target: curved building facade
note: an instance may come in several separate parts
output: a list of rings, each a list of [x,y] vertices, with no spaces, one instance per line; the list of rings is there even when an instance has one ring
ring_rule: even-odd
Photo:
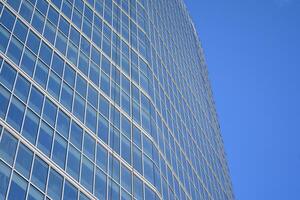
[[[160,199],[169,200],[229,200],[234,199],[221,136],[201,44],[182,0],[0,0],[0,199],[10,199],[14,200],[67,199],[156,200]]]

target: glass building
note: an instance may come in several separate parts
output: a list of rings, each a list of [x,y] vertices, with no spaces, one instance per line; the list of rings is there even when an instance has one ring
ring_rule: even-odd
[[[78,199],[145,200],[201,200],[230,200],[234,198],[218,122],[200,41],[182,0],[0,0],[0,200]]]

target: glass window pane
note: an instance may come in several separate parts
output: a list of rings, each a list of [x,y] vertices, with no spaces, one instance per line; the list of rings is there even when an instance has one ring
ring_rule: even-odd
[[[4,62],[4,63],[1,70],[0,75],[0,82],[5,86],[11,91],[13,87],[14,82],[16,77],[16,70],[13,69],[8,63]]]
[[[65,181],[64,190],[64,194],[63,199],[66,200],[76,200],[78,195],[77,192],[78,194],[77,188],[72,185],[69,181]]]
[[[19,42],[17,38],[13,36],[11,39],[7,52],[8,53],[6,53],[9,58],[17,65],[19,64],[22,52],[24,45],[20,42]]]
[[[93,161],[94,161],[95,155],[95,144],[96,144],[94,139],[88,134],[85,131],[84,138],[84,146],[83,151],[85,155]]]
[[[52,145],[53,135],[53,129],[43,121],[41,124],[39,132],[38,147],[45,155],[50,156],[51,149]]]
[[[61,95],[61,97],[60,101],[64,107],[66,107],[71,113],[72,109],[73,93],[73,91],[64,81],[63,83]]]
[[[141,152],[137,147],[133,146],[133,166],[136,170],[142,174],[142,154]]]
[[[121,154],[122,158],[130,164],[131,164],[131,145],[130,140],[129,140],[124,136],[122,134],[121,141]]]
[[[14,172],[12,179],[8,196],[8,200],[25,200],[26,192],[27,188],[27,184],[28,184],[22,177],[15,173]]]
[[[74,146],[78,148],[80,151],[82,147],[83,130],[82,129],[76,122],[72,121],[71,129],[70,134],[70,140]]]
[[[67,170],[66,170],[72,177],[78,181],[79,179],[80,161],[80,156],[81,156],[79,151],[75,149],[72,145],[69,146],[68,155]]]
[[[107,151],[102,145],[98,144],[97,145],[97,164],[103,171],[107,172],[107,162],[108,156]]]
[[[26,114],[23,127],[22,134],[26,139],[34,145],[35,145],[36,141],[37,134],[38,130],[39,121],[39,117],[35,114],[29,109],[28,108]]]
[[[96,173],[95,182],[95,196],[99,199],[106,199],[106,193],[107,181],[106,176],[101,170],[97,169]]]
[[[17,143],[18,142],[16,138],[6,131],[4,131],[2,137],[0,144],[0,157],[9,164],[12,165],[12,163],[13,163],[16,151]]]
[[[17,21],[15,25],[14,32],[15,35],[24,43],[25,43],[26,37],[28,32],[28,28],[27,27],[21,20],[17,19]]]
[[[131,125],[128,119],[123,115],[122,114],[121,120],[121,124],[122,122],[121,126],[121,130],[130,140],[131,138]]]
[[[65,161],[66,153],[67,143],[65,139],[58,134],[55,134],[55,137],[53,150],[52,157],[53,161],[57,163],[63,170],[65,166]]]
[[[120,193],[119,189],[120,191],[120,189],[118,185],[111,179],[109,179],[108,188],[108,200],[112,200],[119,199]]]
[[[7,7],[4,7],[4,9],[1,15],[0,21],[11,33],[14,24],[15,18],[16,18],[11,11],[8,10]]]
[[[97,121],[97,113],[95,109],[91,106],[88,104],[87,103],[86,116],[86,123],[85,123],[88,127],[91,130],[95,133],[96,133]]]
[[[44,161],[37,157],[35,157],[32,174],[31,181],[43,191],[45,191],[46,182],[48,173],[48,166]]]
[[[16,82],[15,89],[14,93],[25,103],[27,102],[28,94],[29,94],[30,84],[23,76],[20,75],[19,74]]]
[[[58,132],[62,134],[67,140],[68,138],[69,133],[70,119],[63,111],[59,110],[58,114],[57,123],[57,128]]]
[[[9,99],[10,98],[10,94],[1,84],[0,87],[0,103],[1,101],[0,108],[0,117],[4,119],[7,111]]]
[[[130,170],[126,168],[126,167],[122,165],[121,178],[121,186],[129,192],[131,193],[132,185],[132,178]]]
[[[48,187],[47,192],[50,197],[54,200],[58,200],[61,199],[62,187],[63,181],[63,177],[59,174],[53,169],[51,169],[49,176]]]
[[[28,200],[42,200],[44,199],[44,195],[39,191],[32,185],[30,185],[28,196]]]
[[[0,51],[5,52],[7,47],[10,35],[10,34],[4,26],[0,24],[0,39],[1,37],[0,44]]]
[[[138,177],[134,175],[133,184],[133,194],[136,199],[141,200],[143,199],[143,183]]]
[[[70,86],[74,87],[75,81],[75,74],[76,74],[74,69],[72,69],[72,67],[68,64],[66,64],[65,67],[64,75],[64,79]]]
[[[120,183],[120,165],[119,160],[115,158],[116,157],[110,155],[109,158],[109,174],[113,179],[119,183]]]
[[[30,168],[31,170],[31,165],[33,157],[33,152],[26,147],[26,146],[21,143],[20,144],[18,150],[18,152],[16,160],[15,168],[23,175],[27,178],[29,178]]]
[[[39,114],[41,113],[41,112],[43,101],[44,96],[43,95],[38,89],[33,86],[32,85],[31,92],[29,100],[29,105],[33,110]]]
[[[5,199],[5,196],[7,192],[7,188],[9,183],[9,181],[11,170],[9,167],[0,160],[0,183],[1,181],[0,188],[0,199]]]
[[[43,117],[50,125],[54,126],[55,122],[56,116],[57,107],[47,98],[46,98],[43,111]]]
[[[109,116],[109,102],[101,95],[100,94],[99,106],[101,114],[103,114],[108,120]]]
[[[101,140],[107,144],[108,142],[108,141],[109,125],[107,120],[101,115],[98,115],[98,136]]]
[[[45,89],[46,87],[48,76],[49,70],[48,68],[42,61],[38,60],[36,67],[34,76],[34,80],[41,86]]]
[[[76,92],[73,108],[73,112],[76,117],[82,122],[84,122],[84,119],[85,103],[84,99],[79,95]]]
[[[93,173],[94,175],[93,169],[93,165],[87,158],[83,157],[81,172],[81,184],[87,189],[91,192],[92,192],[93,188]]]
[[[20,102],[17,98],[13,97],[10,105],[7,117],[7,122],[14,128],[19,132],[20,132],[22,122],[25,108],[24,104]]]
[[[22,70],[26,72],[31,78],[33,75],[35,64],[37,58],[36,57],[33,53],[28,50],[28,48],[25,48],[20,66]]]

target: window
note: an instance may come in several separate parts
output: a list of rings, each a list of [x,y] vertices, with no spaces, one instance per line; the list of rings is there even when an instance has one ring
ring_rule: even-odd
[[[43,94],[37,89],[33,86],[31,89],[31,92],[29,100],[29,105],[33,110],[39,114],[41,113],[42,106],[43,102]]]
[[[34,145],[35,145],[36,141],[37,134],[38,130],[39,121],[39,117],[35,114],[29,109],[28,108],[26,114],[23,127],[22,134],[26,139]]]
[[[48,165],[42,160],[38,157],[35,157],[32,174],[31,181],[43,191],[45,191],[46,182],[48,173]]]
[[[93,161],[94,161],[95,157],[95,141],[90,135],[85,132],[84,137],[84,142],[83,151],[85,155]]]
[[[72,109],[73,93],[73,91],[64,81],[63,83],[61,95],[61,97],[60,101],[64,107],[66,107],[71,113]]]
[[[113,127],[110,131],[110,145],[109,145],[114,151],[120,155],[120,133],[118,129],[114,128]]]
[[[18,75],[15,87],[15,89],[14,93],[25,103],[27,102],[28,94],[29,94],[30,84],[23,76],[19,75]]]
[[[64,62],[62,58],[56,53],[54,53],[53,56],[53,58],[51,66],[52,70],[56,72],[61,78],[63,73],[64,67]]]
[[[134,125],[132,130],[133,132],[133,141],[138,147],[142,148],[141,139],[141,131],[135,126]]]
[[[107,151],[102,145],[98,144],[97,145],[97,157],[96,162],[99,167],[104,171],[107,172],[107,160],[108,156]]]
[[[86,118],[86,123],[85,123],[88,127],[89,129],[93,131],[93,133],[96,133],[97,121],[97,113],[95,109],[91,106],[88,104],[87,103]]]
[[[54,200],[58,200],[61,199],[62,188],[63,180],[62,176],[59,174],[53,169],[51,169],[50,172],[49,176],[48,187],[47,192],[49,196],[50,197]]]
[[[24,45],[17,40],[19,39],[15,39],[17,38],[13,36],[11,39],[7,52],[7,56],[17,65],[19,64],[22,52]]]
[[[97,168],[95,179],[95,196],[99,199],[106,199],[107,179],[106,175],[100,170]]]
[[[82,129],[76,122],[72,121],[71,129],[70,134],[70,140],[72,144],[80,150],[81,150],[82,146],[83,131]]]
[[[81,172],[81,184],[92,193],[93,187],[93,179],[94,175],[93,170],[93,164],[85,157],[83,157]]]
[[[0,108],[0,117],[4,119],[7,111],[9,99],[10,98],[10,94],[1,84],[0,87],[0,103],[1,101]]]
[[[0,144],[0,157],[4,160],[9,164],[12,165],[15,156],[17,144],[17,139],[11,135],[11,134],[6,131],[4,131],[3,134]]]
[[[37,63],[35,71],[34,80],[41,86],[45,89],[46,87],[48,76],[49,69],[48,68],[42,61],[38,60]]]
[[[128,119],[123,115],[122,114],[121,120],[121,124],[122,122],[121,126],[121,130],[130,140],[131,138],[131,125]]]
[[[141,152],[137,147],[133,146],[133,166],[141,175],[142,173],[142,154]]]
[[[154,185],[154,165],[152,161],[146,156],[144,154],[144,175],[147,180]]]
[[[76,93],[74,101],[73,110],[74,115],[82,122],[84,122],[84,119],[85,103],[82,97]]]
[[[29,178],[30,168],[31,170],[31,165],[33,157],[33,152],[26,147],[26,146],[21,143],[20,144],[18,150],[18,155],[17,153],[15,168],[23,175],[27,178]]]
[[[26,37],[28,32],[28,28],[27,27],[21,20],[17,19],[14,30],[14,35],[24,43],[25,43]]]
[[[93,86],[89,85],[88,90],[88,102],[97,109],[98,103],[98,93],[97,91]]]
[[[56,127],[59,133],[61,133],[67,140],[69,136],[69,134],[70,119],[63,111],[59,110],[57,120],[57,127]]]
[[[47,98],[46,98],[43,111],[43,117],[50,125],[54,126],[56,117],[56,113],[57,109],[55,105]]]
[[[87,89],[87,84],[86,80],[82,77],[83,76],[77,75],[76,84],[76,90],[81,96],[85,98],[86,97]]]
[[[119,191],[120,189],[118,185],[111,179],[109,179],[108,188],[108,200],[112,200],[119,199],[120,191]]]
[[[122,165],[121,178],[121,186],[129,192],[131,193],[132,187],[132,176],[130,171],[126,167]]]
[[[72,87],[74,87],[75,81],[75,74],[76,74],[74,70],[74,68],[73,70],[69,64],[67,64],[65,65],[64,76],[64,80]]]
[[[79,151],[75,149],[72,145],[69,146],[68,155],[67,170],[66,170],[72,177],[78,181],[79,179],[80,161],[80,156],[81,156]]]
[[[22,59],[20,66],[22,70],[26,72],[31,78],[33,75],[36,59],[37,59],[35,55],[29,50],[27,49],[29,48],[25,48]]]
[[[50,73],[49,78],[47,91],[57,100],[58,100],[60,92],[61,80],[53,71],[50,71]]]
[[[28,196],[28,200],[42,200],[44,199],[44,195],[40,192],[32,185],[30,185]]]
[[[150,189],[146,184],[145,187],[145,200],[151,200],[156,199],[154,191],[151,190],[153,189]]]
[[[144,199],[143,196],[143,183],[138,177],[134,175],[133,182],[133,195],[137,200],[141,200]]]
[[[66,153],[67,143],[65,139],[58,134],[55,134],[54,146],[53,149],[52,158],[54,162],[56,162],[63,170],[65,167],[65,161]]]
[[[9,183],[10,175],[11,171],[9,167],[0,160],[0,183],[1,181],[0,188],[0,199],[5,199],[5,196],[7,192],[7,188]]]
[[[10,35],[10,34],[0,23],[0,38],[1,36],[0,45],[0,50],[3,52],[5,52],[7,47]]]
[[[101,114],[103,114],[108,120],[109,116],[109,103],[101,94],[100,97],[99,106],[100,110]]]
[[[108,138],[109,126],[108,122],[102,115],[98,115],[98,136],[101,140],[107,144],[108,142]]]
[[[120,165],[119,160],[114,157],[110,155],[109,158],[109,174],[113,179],[119,183],[120,183]]]
[[[17,199],[22,200],[22,199],[24,200],[26,195],[27,183],[23,178],[16,173],[13,174],[13,175],[11,184],[8,196],[8,200],[15,200]]]
[[[43,121],[42,122],[39,131],[38,147],[43,153],[49,157],[50,155],[52,145],[53,135],[53,129]]]
[[[68,181],[65,181],[64,188],[64,194],[63,199],[66,200],[76,200],[78,195],[77,193],[78,193],[76,188]]]
[[[28,36],[26,46],[28,46],[31,51],[37,55],[38,53],[39,48],[40,40],[36,34],[31,31],[30,31]]]
[[[4,8],[4,9],[1,15],[0,21],[11,33],[14,23],[16,17],[5,7]]]
[[[22,121],[24,113],[25,108],[24,104],[20,102],[17,98],[13,97],[11,102],[10,107],[8,112],[7,121],[13,128],[19,132],[20,132]]]
[[[124,160],[128,163],[131,164],[131,145],[130,140],[129,140],[124,136],[122,134],[121,141],[121,155]]]
[[[5,86],[11,91],[12,91],[13,86],[16,76],[16,72],[8,63],[4,62],[4,63],[1,70],[0,75],[0,82]]]

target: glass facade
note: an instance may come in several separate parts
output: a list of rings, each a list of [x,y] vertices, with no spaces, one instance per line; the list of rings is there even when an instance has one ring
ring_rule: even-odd
[[[234,199],[224,151],[202,49],[193,25],[182,0],[1,0],[0,6],[0,199],[22,200],[57,199],[71,199],[152,200],[165,199],[192,200],[209,199],[213,200]]]

